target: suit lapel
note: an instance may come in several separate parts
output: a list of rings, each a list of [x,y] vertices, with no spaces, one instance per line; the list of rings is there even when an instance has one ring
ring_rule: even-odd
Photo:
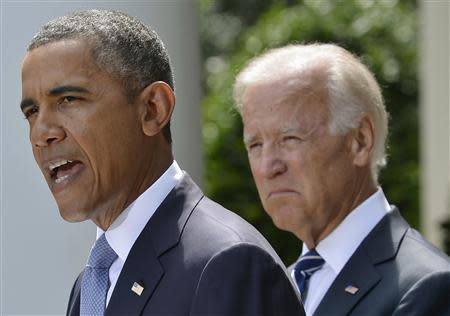
[[[104,315],[136,315],[140,314],[157,287],[159,282],[164,275],[164,268],[160,262],[159,257],[177,245],[185,225],[191,213],[195,206],[204,195],[187,174],[185,174],[178,185],[172,190],[156,211],[149,221],[131,249],[117,282],[109,303]],[[132,286],[136,282],[144,288],[141,294],[139,295],[132,291]]]
[[[104,315],[138,315],[143,308],[153,292],[164,273],[156,254],[150,245],[141,240],[136,245],[133,250],[134,254],[130,252],[117,282],[106,311]],[[132,286],[136,282],[144,288],[141,294],[139,295],[132,291]],[[140,253],[145,255],[136,255]]]
[[[67,315],[72,316],[79,316],[80,314],[80,292],[78,292],[74,300],[69,308]]]
[[[75,282],[70,298],[66,315],[71,316],[79,316],[80,312],[80,300],[81,282],[83,275],[83,273],[81,273]]]
[[[316,310],[314,314],[315,316],[322,315],[347,315],[350,311],[366,293],[378,283],[381,277],[380,276],[367,256],[355,256],[344,268],[335,280]],[[359,290],[356,293],[352,294],[345,291],[348,286],[353,286]]]
[[[348,315],[360,300],[369,293],[372,288],[384,277],[377,272],[376,265],[388,260],[392,260],[396,255],[402,240],[409,226],[401,216],[397,208],[393,208],[395,209],[387,214],[368,235],[355,252],[334,281],[322,300],[315,312],[313,316],[328,315]],[[349,285],[359,289],[356,293],[352,294],[345,290]]]

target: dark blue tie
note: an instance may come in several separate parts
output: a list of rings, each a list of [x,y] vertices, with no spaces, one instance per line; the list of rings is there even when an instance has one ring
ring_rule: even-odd
[[[312,274],[318,270],[321,269],[325,262],[317,252],[314,249],[301,256],[299,260],[296,264],[294,270],[294,274],[296,282],[303,299],[304,301],[307,287],[307,283]]]
[[[109,245],[104,234],[95,242],[95,244],[91,251],[83,276],[81,287],[80,310],[80,315],[87,315],[91,316],[104,315],[106,303],[106,297],[109,286],[109,269],[111,265],[116,259],[117,255]]]

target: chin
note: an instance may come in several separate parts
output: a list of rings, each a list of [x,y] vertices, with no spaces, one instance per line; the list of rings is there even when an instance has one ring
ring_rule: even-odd
[[[61,217],[66,221],[72,223],[82,222],[89,219],[89,216],[85,213],[77,211],[73,209],[69,209],[58,206],[60,214]]]
[[[278,211],[268,211],[269,216],[271,217],[272,221],[277,228],[283,230],[287,230],[287,223],[290,221]]]
[[[272,218],[272,220],[274,224],[278,229],[289,232],[292,232],[292,230],[290,226],[292,226],[293,225],[289,225],[286,221],[282,220],[280,220]]]
[[[271,218],[274,224],[278,229],[289,232],[293,233],[297,230],[295,229],[298,225],[297,220],[293,215],[290,210],[276,209],[278,210],[268,210],[267,212]]]

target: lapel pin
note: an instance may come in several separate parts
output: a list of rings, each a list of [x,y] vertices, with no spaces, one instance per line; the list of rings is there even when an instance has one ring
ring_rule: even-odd
[[[142,287],[139,283],[135,282],[134,283],[131,289],[133,292],[139,296],[141,295],[144,289],[144,287]]]
[[[345,292],[350,293],[348,294],[355,295],[359,290],[360,289],[352,285],[350,285],[345,288]]]

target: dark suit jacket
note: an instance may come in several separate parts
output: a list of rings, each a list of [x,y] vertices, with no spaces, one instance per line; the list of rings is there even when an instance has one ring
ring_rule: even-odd
[[[285,273],[283,264],[269,244],[254,228],[238,216],[205,197],[189,176],[184,175],[183,179],[170,193],[151,218],[131,249],[120,275],[104,315],[281,315],[305,315],[291,282]],[[79,315],[81,273],[71,291],[67,315]],[[140,297],[131,290],[133,282],[137,282],[145,288]]]
[[[397,208],[384,217],[365,239],[361,244],[332,284],[316,310],[314,316],[353,315],[380,315],[411,316],[415,315],[432,316],[450,315],[450,262],[448,257],[428,242],[416,231],[411,228],[399,213]],[[348,293],[344,290],[348,285],[352,285],[360,289],[353,295]]]

